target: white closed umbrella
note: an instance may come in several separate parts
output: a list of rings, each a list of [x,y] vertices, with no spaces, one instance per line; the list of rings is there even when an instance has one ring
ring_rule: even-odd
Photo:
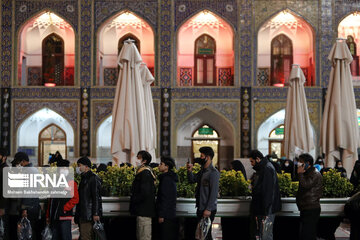
[[[301,153],[308,153],[314,148],[313,133],[312,135],[311,125],[309,117],[307,104],[305,92],[304,88],[304,84],[306,80],[302,70],[298,64],[293,64],[289,79],[290,85],[288,90],[286,110],[285,112],[284,141],[284,148],[285,154],[287,158],[292,159],[297,155]]]
[[[120,68],[113,108],[112,117],[112,128],[111,151],[116,163],[123,162],[127,162],[136,163],[136,155],[138,151],[145,150],[154,154],[155,144],[151,141],[152,137],[156,132],[155,124],[151,124],[155,119],[150,84],[154,80],[149,77],[149,73],[147,67],[143,65],[141,56],[132,40],[126,40],[118,58],[118,63]]]
[[[349,174],[350,173],[357,158],[357,149],[359,146],[359,135],[356,106],[353,88],[352,78],[350,70],[350,64],[353,59],[344,39],[338,39],[332,48],[328,58],[331,61],[332,65],[329,84],[327,92],[321,128],[320,144],[323,152],[326,156],[326,166],[333,167],[335,160],[340,159],[343,161],[343,165]]]

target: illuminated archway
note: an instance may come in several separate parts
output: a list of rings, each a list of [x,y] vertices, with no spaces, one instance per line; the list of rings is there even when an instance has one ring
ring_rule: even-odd
[[[205,125],[213,127],[220,135],[219,137],[214,139],[219,140],[219,166],[222,168],[230,168],[230,162],[234,159],[235,137],[235,130],[232,124],[225,117],[213,110],[206,108],[199,110],[193,114],[189,116],[181,122],[179,124],[175,131],[176,131],[176,149],[172,150],[172,154],[177,157],[176,158],[178,165],[184,165],[188,159],[192,159],[193,155],[192,145],[193,141],[194,134],[200,128]]]
[[[274,149],[279,148],[281,153],[281,147],[284,148],[279,143],[283,141],[283,131],[280,126],[284,126],[285,114],[285,108],[272,115],[263,122],[260,126],[257,131],[257,147],[255,147],[265,155],[269,154],[271,145],[271,142],[274,142]],[[316,144],[316,133],[312,125],[311,129],[313,134],[314,141]],[[314,158],[316,151],[316,147],[310,153]],[[282,157],[281,155],[277,157]]]
[[[339,23],[338,28],[338,37],[341,38],[346,38],[347,40],[347,44],[353,57],[353,61],[351,62],[350,67],[354,82],[354,85],[360,85],[360,75],[359,68],[360,62],[359,64],[360,46],[360,14],[358,11],[347,16]]]
[[[155,59],[154,42],[154,32],[151,26],[143,19],[129,11],[122,11],[111,18],[103,24],[98,30],[97,57],[97,84],[101,86],[112,86],[116,85],[118,73],[118,64],[117,60],[118,56],[119,40],[126,36],[132,36],[139,41],[137,45],[139,46],[141,56],[143,61],[154,76]]]
[[[232,26],[223,19],[210,11],[204,10],[193,16],[182,24],[179,29],[177,35],[177,85],[182,86],[206,85],[229,86],[234,85],[234,34]],[[215,71],[215,78],[207,83],[195,84],[200,81],[194,76],[197,76],[204,71],[203,65],[196,64],[197,58],[195,56],[203,56],[206,60],[209,66],[214,66],[215,69],[211,68],[208,68],[208,72],[209,78]],[[214,45],[216,45],[216,53],[214,48],[205,43],[202,47],[196,47],[196,40],[204,34],[214,41]],[[214,58],[208,57],[214,55]],[[214,63],[210,61],[215,61]]]
[[[44,73],[48,74],[52,72],[58,77],[53,79],[53,84],[47,86],[70,86],[74,85],[75,59],[75,34],[72,26],[66,21],[54,13],[49,11],[46,11],[32,18],[25,23],[19,32],[18,59],[18,63],[17,74],[18,78],[17,85],[26,86],[44,86],[48,81]],[[56,50],[58,46],[56,41],[48,41],[45,49],[54,50],[53,52],[47,52],[48,56],[47,64],[44,63],[43,55],[44,48],[43,41],[53,36],[55,36],[62,41],[62,59],[60,65],[55,59],[59,59],[59,54]],[[53,57],[53,62],[51,57],[54,53],[58,55]]]
[[[300,64],[306,78],[306,86],[314,86],[316,82],[315,79],[315,35],[312,26],[302,18],[294,14],[288,10],[284,10],[274,16],[263,24],[261,26],[258,32],[257,39],[257,85],[264,86],[276,86],[281,87],[288,84],[288,79],[280,76],[288,76],[285,71],[289,72],[291,65],[290,58],[274,58],[272,52],[279,51],[279,56],[283,55],[290,56],[293,63]],[[272,43],[274,39],[280,35],[285,36],[292,44],[292,48],[280,48],[281,46],[277,49],[272,48]],[[272,66],[277,63],[282,66],[282,72],[272,72],[273,70]],[[292,52],[280,52],[283,50],[287,50]]]
[[[39,135],[42,130],[51,125],[55,125],[62,129],[66,136],[66,157],[70,158],[74,157],[74,132],[73,128],[69,122],[63,117],[49,108],[43,108],[26,118],[21,124],[17,130],[17,145],[16,151],[23,151],[27,153],[34,164],[38,164],[39,153],[38,149],[39,139]]]

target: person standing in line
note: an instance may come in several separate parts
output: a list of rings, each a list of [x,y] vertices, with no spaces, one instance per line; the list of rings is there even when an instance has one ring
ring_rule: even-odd
[[[200,159],[201,170],[195,175],[192,173],[193,165],[187,162],[187,167],[188,173],[187,175],[189,183],[197,183],[195,195],[196,201],[197,214],[198,222],[204,217],[209,217],[212,223],[215,217],[217,210],[217,200],[219,188],[219,181],[220,175],[218,171],[212,164],[212,160],[214,156],[214,152],[212,148],[207,146],[204,146],[199,149],[201,155],[199,161]],[[212,231],[211,224],[209,231],[205,239],[208,240],[212,240],[211,229]]]
[[[39,224],[40,208],[40,201],[38,197],[36,198],[22,198],[20,203],[21,209],[21,217],[26,217],[30,222],[31,227],[33,232],[32,236],[32,240],[41,239],[40,233],[41,231]],[[29,159],[28,155],[24,152],[17,152],[14,157],[14,161],[19,162],[20,166],[26,168],[27,171],[33,173],[38,173],[38,170],[34,167],[33,166]]]
[[[72,240],[71,226],[71,222],[73,217],[73,209],[79,201],[78,186],[74,180],[68,182],[69,187],[72,188],[73,194],[73,198],[53,198],[49,199],[49,202],[46,214],[46,221],[50,226],[52,230],[53,235],[52,240]],[[65,168],[69,168],[70,162],[65,159],[57,162],[57,167],[60,167],[64,168],[60,170],[60,173],[67,176],[69,170],[66,169]]]
[[[305,153],[299,156],[299,162],[297,171],[299,180],[299,188],[296,197],[296,201],[298,208],[300,211],[300,240],[315,240],[317,237],[317,225],[320,215],[321,210],[320,203],[320,199],[322,195],[322,176],[313,166],[314,160],[310,154]]]
[[[256,172],[256,176],[252,185],[253,186],[252,193],[252,199],[250,207],[251,216],[256,219],[252,219],[257,227],[256,228],[256,236],[263,240],[273,240],[273,225],[275,217],[275,213],[281,210],[281,200],[279,187],[277,174],[275,169],[272,163],[265,157],[263,155],[260,151],[256,150],[252,150],[249,155],[249,159],[251,164]]]
[[[78,190],[79,196],[79,202],[76,207],[75,219],[75,223],[79,224],[80,238],[82,240],[94,240],[95,238],[94,234],[93,227],[94,222],[100,221],[100,217],[102,216],[102,208],[101,187],[101,180],[95,173],[91,171],[91,161],[86,157],[81,157],[77,162],[79,171],[81,172],[81,178]]]
[[[7,158],[8,155],[6,150],[4,149],[0,149],[0,217],[3,221],[4,225],[4,237],[3,239],[7,240],[9,236],[8,221],[9,221],[8,210],[9,199],[3,197],[3,169],[8,166],[6,162]]]
[[[146,151],[138,151],[137,158],[141,163],[140,167],[137,169],[135,178],[133,182],[131,190],[130,207],[130,213],[136,216],[136,235],[138,240],[150,240],[152,235],[152,218],[156,216],[155,201],[155,182],[156,178],[153,171],[149,165],[152,159],[151,154]]]
[[[177,230],[176,217],[176,205],[177,191],[176,184],[178,181],[178,175],[172,170],[175,166],[175,162],[173,158],[169,157],[162,157],[161,162],[159,166],[159,170],[162,174],[159,175],[159,184],[156,203],[158,219],[160,226],[160,240],[176,240],[178,236]]]

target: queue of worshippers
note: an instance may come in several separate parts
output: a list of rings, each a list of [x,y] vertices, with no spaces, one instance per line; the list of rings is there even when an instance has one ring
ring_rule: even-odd
[[[255,172],[251,177],[252,197],[250,208],[250,239],[273,239],[273,229],[276,213],[281,210],[281,200],[277,173],[282,171],[291,174],[292,179],[299,181],[299,187],[296,197],[296,201],[300,214],[299,230],[298,239],[311,240],[317,237],[317,223],[319,219],[321,210],[319,201],[322,195],[322,174],[330,169],[324,167],[324,160],[319,157],[315,162],[312,156],[306,153],[295,159],[295,163],[288,159],[280,159],[274,162],[275,156],[264,156],[259,150],[252,150],[249,155],[249,161]],[[40,198],[7,199],[0,195],[0,217],[4,227],[4,234],[1,239],[18,239],[18,221],[22,218],[28,218],[33,233],[31,239],[42,239],[41,234],[46,225],[51,229],[52,239],[72,240],[72,220],[79,225],[80,240],[91,240],[96,239],[93,224],[102,221],[102,213],[101,180],[95,172],[107,171],[107,167],[112,165],[99,164],[96,170],[88,157],[81,157],[77,162],[76,172],[82,177],[78,185],[74,180],[69,185],[73,188],[74,194],[72,198],[61,199],[57,198],[49,199],[44,211],[40,211]],[[129,210],[132,216],[136,216],[136,239],[141,240],[152,239],[154,218],[159,227],[159,234],[156,239],[172,240],[179,239],[179,224],[176,217],[176,205],[178,176],[174,171],[176,164],[174,159],[169,156],[161,157],[160,164],[151,163],[152,159],[151,154],[146,151],[139,151],[137,155],[138,167],[134,168],[135,177],[131,189],[130,206]],[[201,170],[197,174],[193,174],[193,163],[186,163],[188,182],[196,184],[195,196],[196,200],[197,229],[204,232],[196,232],[196,239],[213,239],[211,227],[217,212],[217,201],[219,194],[219,171],[211,164],[215,153],[211,147],[200,147],[200,158],[195,159],[201,166]],[[10,164],[14,167],[33,167],[27,154],[23,152],[17,152]],[[57,153],[49,157],[49,164],[55,163],[59,167],[70,167],[70,162]],[[358,159],[351,175],[351,181],[357,188],[360,184],[360,163]],[[352,226],[351,233],[351,239],[359,239],[360,221],[356,218],[351,222],[356,228]],[[242,173],[247,180],[245,168],[238,159],[231,163],[231,168]],[[0,148],[0,170],[8,166],[6,150]],[[336,162],[335,168],[344,177],[348,176],[341,162]],[[161,174],[158,178],[159,182],[157,192],[155,188],[156,177],[152,167],[158,167]],[[3,171],[0,171],[1,191],[3,191]],[[107,239],[118,239],[109,235]],[[128,163],[122,165],[133,166]],[[40,212],[45,212],[43,217]]]

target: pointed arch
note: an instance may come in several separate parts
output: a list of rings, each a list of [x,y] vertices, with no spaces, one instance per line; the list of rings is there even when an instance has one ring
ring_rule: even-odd
[[[353,79],[354,80],[358,81],[360,78],[360,63],[359,59],[360,51],[359,47],[358,47],[360,43],[360,36],[359,32],[360,28],[360,24],[358,23],[360,20],[359,12],[351,12],[341,19],[337,26],[338,36],[339,38],[343,38],[347,39],[346,42],[350,50],[353,60],[350,64],[350,68]]]
[[[235,155],[235,149],[237,145],[238,137],[233,123],[215,109],[208,106],[206,106],[198,109],[182,119],[177,125],[172,128],[172,131],[176,137],[173,137],[171,141],[172,145],[172,156],[177,157],[181,163],[182,160],[185,163],[187,159],[191,157],[191,139],[195,131],[199,128],[204,125],[212,126],[220,135],[220,152],[223,152],[220,156],[220,165],[222,168],[227,166],[230,162],[227,160],[232,160]]]
[[[176,46],[177,50],[176,79],[177,85],[182,86],[210,85],[225,86],[234,86],[234,74],[235,56],[234,52],[235,31],[233,26],[225,19],[209,10],[200,10],[188,18],[180,25],[176,31]],[[197,54],[196,49],[196,42],[203,34],[206,34],[216,42],[216,52],[213,59],[205,59],[208,64],[204,64],[198,60],[195,56]],[[197,76],[203,74],[204,68],[206,71],[208,65],[213,66],[207,74],[212,76],[212,81],[209,83],[203,83],[199,84],[199,80]],[[201,53],[202,56],[207,57],[212,54],[205,47]],[[205,68],[200,67],[204,65]]]
[[[284,86],[288,84],[288,78],[284,78],[281,82],[272,80],[275,74],[272,65],[274,65],[271,52],[272,49],[271,44],[276,36],[283,35],[292,40],[293,48],[293,63],[300,64],[306,78],[306,86],[314,86],[316,83],[316,75],[315,69],[316,64],[315,59],[316,50],[315,42],[316,34],[313,26],[306,18],[287,8],[273,14],[259,25],[257,28],[257,42],[256,49],[257,53],[256,84],[262,86]],[[281,75],[286,75],[283,70]],[[291,63],[289,63],[289,68],[291,67]]]
[[[155,33],[152,25],[148,21],[129,10],[123,10],[114,14],[101,24],[97,30],[97,54],[96,58],[97,80],[97,85],[105,86],[108,85],[116,85],[118,69],[117,59],[118,55],[119,40],[128,35],[131,34],[133,38],[137,39],[141,56],[143,60],[147,65],[150,71],[154,74],[155,64]]]
[[[33,153],[32,158],[36,158],[38,155],[38,151],[39,135],[42,130],[52,125],[56,125],[66,133],[67,145],[67,152],[69,157],[74,157],[74,149],[76,144],[75,139],[76,135],[73,127],[69,121],[65,117],[46,107],[33,112],[26,117],[18,126],[16,130],[16,147],[15,151],[18,151],[20,149],[27,149]]]
[[[76,34],[74,26],[59,14],[58,14],[51,10],[43,9],[35,14],[21,25],[18,30],[17,35],[18,44],[17,51],[17,65],[15,70],[17,73],[15,77],[17,85],[26,86],[43,86],[42,75],[42,42],[45,37],[51,34],[55,34],[64,40],[64,65],[61,76],[62,74],[64,76],[64,80],[57,85],[65,86],[63,85],[73,86],[75,78],[75,62]]]
[[[255,148],[262,152],[265,155],[269,154],[269,151],[270,133],[279,126],[280,126],[284,124],[285,116],[285,109],[283,108],[268,114],[267,118],[259,125],[258,129],[256,129],[255,134],[256,144]],[[317,142],[316,131],[314,127],[313,123],[311,123],[311,127],[313,134],[314,142]],[[309,153],[313,155],[314,158],[316,152],[316,148]]]

